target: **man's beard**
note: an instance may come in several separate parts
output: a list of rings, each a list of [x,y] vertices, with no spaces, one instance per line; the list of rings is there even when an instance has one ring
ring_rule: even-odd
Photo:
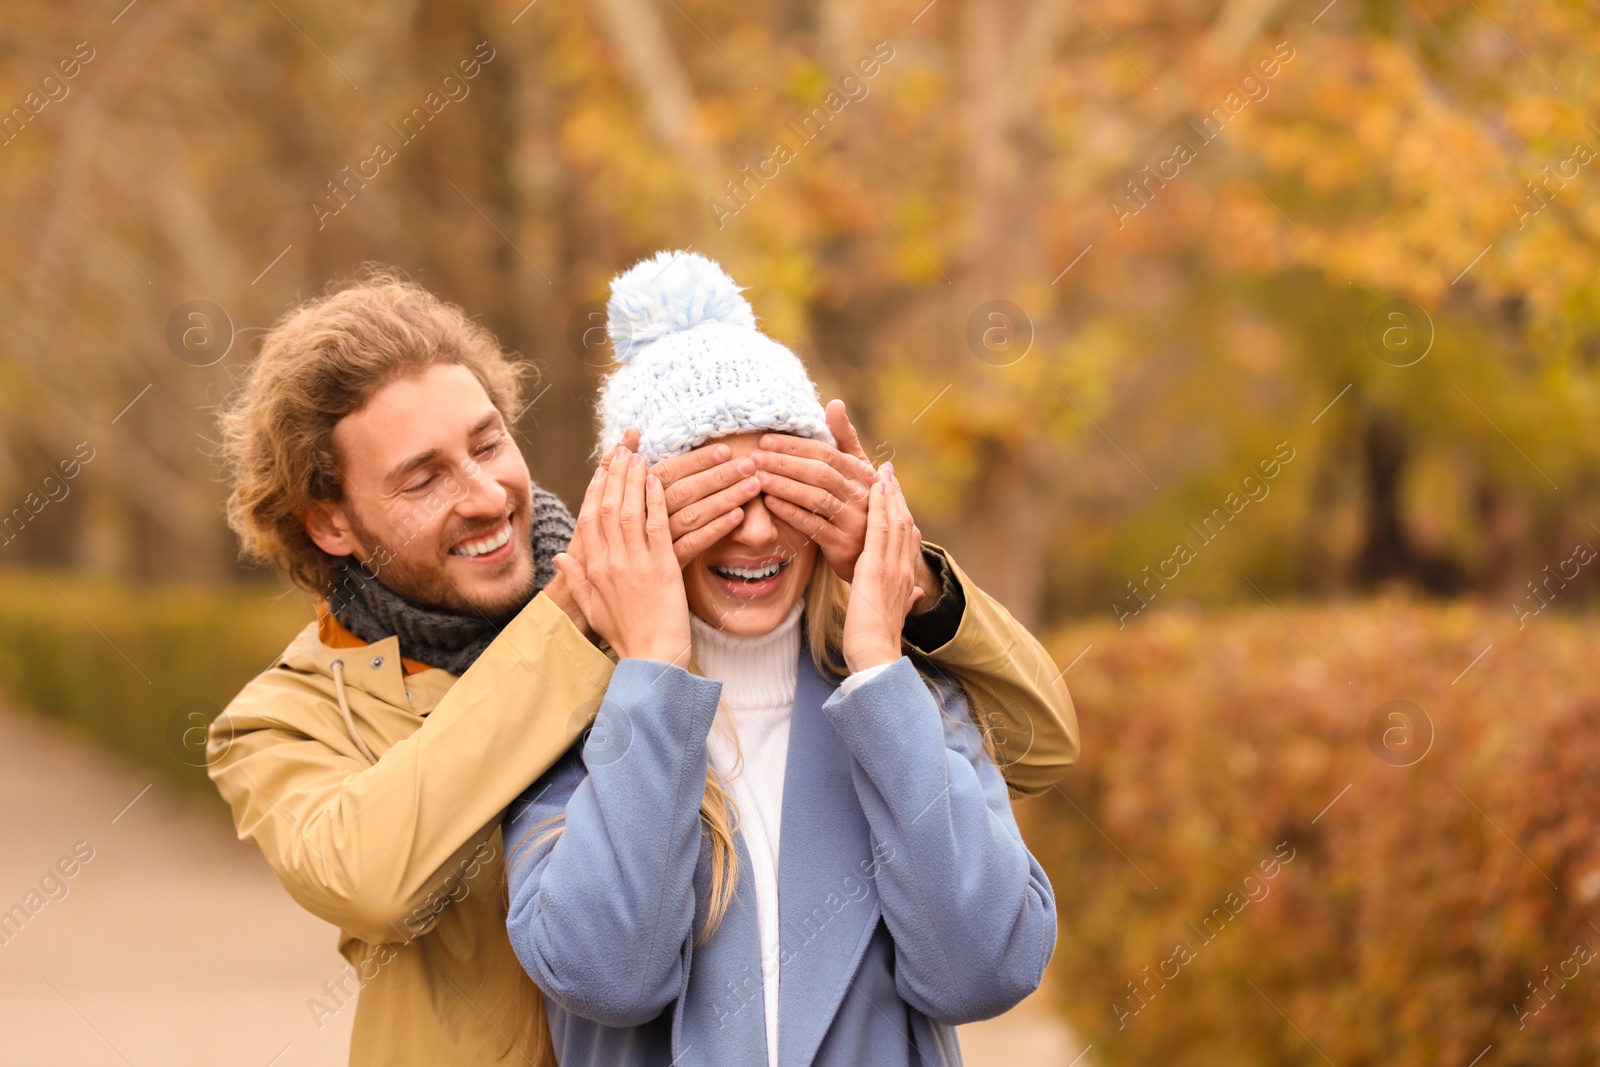
[[[531,548],[524,543],[517,548],[530,553],[526,582],[492,600],[471,600],[449,578],[444,569],[407,559],[401,553],[391,550],[389,560],[375,573],[368,563],[383,542],[367,530],[352,508],[347,513],[353,533],[361,544],[364,560],[357,562],[364,574],[375,578],[389,590],[421,605],[467,615],[478,615],[494,620],[509,618],[525,607],[535,594],[537,571],[531,560]],[[456,531],[441,543],[454,543],[491,530],[510,514],[502,516],[481,530],[465,529]],[[513,538],[518,537],[517,523],[513,522]]]

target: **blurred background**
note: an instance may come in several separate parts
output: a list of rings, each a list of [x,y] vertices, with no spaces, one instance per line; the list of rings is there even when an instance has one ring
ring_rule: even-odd
[[[765,329],[803,355],[828,395],[845,398],[872,454],[895,461],[923,529],[1047,641],[1079,704],[1084,759],[1049,795],[1017,810],[1060,895],[1061,938],[1046,988],[1015,1016],[970,1033],[971,1063],[1556,1064],[1600,1059],[1600,871],[1594,544],[1600,543],[1600,263],[1600,9],[1577,0],[821,1],[555,0],[372,4],[10,1],[0,48],[0,684],[7,810],[0,910],[22,904],[28,921],[0,929],[0,1059],[21,1063],[339,1063],[348,1012],[319,1029],[306,1002],[339,971],[332,933],[299,914],[233,832],[190,740],[311,616],[307,600],[238,561],[211,452],[214,415],[279,313],[371,261],[400,266],[489,325],[537,370],[518,429],[537,480],[576,505],[593,439],[591,395],[609,360],[599,306],[611,275],[659,248],[694,246],[743,283]],[[43,875],[82,841],[93,851],[58,900],[35,892]]]

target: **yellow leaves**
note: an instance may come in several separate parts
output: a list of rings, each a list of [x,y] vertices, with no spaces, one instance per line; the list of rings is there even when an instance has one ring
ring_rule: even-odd
[[[896,70],[891,89],[896,105],[908,112],[926,114],[936,110],[950,103],[953,87],[949,79],[941,76],[937,69],[928,65],[914,66],[907,64]]]
[[[783,83],[783,90],[790,103],[809,102],[822,96],[832,81],[817,63],[803,61],[797,63],[788,71]]]
[[[1234,275],[1275,273],[1303,262],[1307,256],[1315,258],[1315,251],[1309,248],[1262,195],[1245,183],[1216,193],[1212,214],[1218,232],[1230,234],[1229,241],[1217,243],[1212,252],[1220,269]]]
[[[1477,522],[1471,472],[1455,457],[1440,453],[1427,453],[1417,458],[1411,465],[1404,493],[1405,521],[1418,547],[1431,554],[1444,555],[1474,563],[1478,546],[1474,539],[1463,535]]]
[[[1241,313],[1232,323],[1229,354],[1233,361],[1242,367],[1256,373],[1266,372],[1282,367],[1288,355],[1287,347],[1280,331],[1256,315]]]
[[[809,312],[816,295],[816,264],[791,249],[777,248],[752,249],[741,256],[724,258],[723,264],[747,291],[745,295],[756,309],[761,329],[802,354],[811,365],[814,378],[830,357],[830,353],[818,353],[819,359],[810,358]]]
[[[1026,558],[1022,569],[1076,586],[1052,602],[1077,607],[1130,543],[1144,562],[1171,553],[1173,532],[1269,431],[1292,422],[1330,458],[1314,521],[1275,496],[1254,527],[1185,577],[1200,598],[1236,589],[1238,569],[1263,558],[1347,561],[1361,541],[1360,404],[1382,400],[1430,431],[1420,536],[1476,559],[1482,543],[1459,498],[1486,480],[1537,500],[1545,483],[1449,386],[1455,380],[1563,487],[1592,482],[1600,323],[1600,172],[1587,168],[1526,219],[1510,204],[1581,139],[1600,145],[1600,96],[1584,65],[1600,40],[1594,5],[1566,0],[1337,4],[1312,25],[1321,5],[1088,3],[988,22],[1001,47],[985,56],[958,5],[895,12],[851,4],[742,6],[718,0],[655,7],[666,38],[644,48],[688,93],[666,107],[634,45],[592,5],[519,4],[385,17],[385,29],[321,41],[337,63],[360,51],[378,80],[355,95],[282,16],[316,34],[335,27],[297,1],[192,23],[214,36],[162,46],[135,94],[106,104],[103,137],[69,143],[52,110],[12,149],[11,265],[3,300],[30,352],[17,375],[55,376],[85,409],[117,411],[149,380],[134,369],[167,364],[156,325],[187,292],[157,296],[43,181],[51,178],[160,289],[205,281],[239,321],[269,322],[286,301],[369,258],[398,260],[493,323],[507,345],[548,366],[558,395],[573,395],[560,321],[635,256],[692,243],[730,265],[770,332],[797,347],[864,413],[926,502],[966,525],[991,521],[961,510],[966,491],[1020,463],[1058,515],[1049,558]],[[358,205],[337,236],[315,232],[305,205],[329,170],[348,160],[459,51],[453,36],[474,25],[503,27],[503,56]],[[823,131],[747,190],[721,228],[706,201],[774,157],[776,143],[883,36],[896,53]],[[1403,371],[1373,361],[1361,341],[1366,314],[1395,296],[1414,300],[1457,331],[1422,367]],[[990,366],[966,348],[972,306],[995,297],[1022,304],[1037,327],[1033,351],[1012,366]],[[174,253],[172,205],[194,202],[217,216],[222,270],[199,271]],[[543,403],[528,445],[560,489],[587,423]],[[1172,171],[1176,139],[1220,105],[1227,128]],[[1282,39],[1296,54],[1232,113],[1226,102]],[[40,67],[16,58],[0,61],[0,84],[31,84]],[[535,298],[506,282],[534,266],[550,280]],[[75,33],[48,4],[26,0],[32,21]],[[1314,429],[1304,422],[1351,382],[1353,392]],[[60,106],[63,119],[91,101],[86,81]],[[291,242],[295,249],[256,286],[257,272]],[[18,453],[49,428],[13,433]],[[175,443],[202,428],[173,417]],[[1448,483],[1455,462],[1472,487]]]
[[[995,462],[1022,462],[1044,445],[1050,454],[1093,430],[1085,420],[1104,417],[1112,366],[1123,352],[1120,332],[1110,324],[1097,323],[1068,342],[1050,343],[1036,335],[1028,354],[1003,367],[982,361],[964,348],[932,358],[926,353],[902,352],[872,378],[875,413],[872,432],[895,450],[897,468],[917,499],[919,512],[935,517],[953,517],[976,478],[983,477]]]
[[[1436,299],[1484,246],[1505,238],[1518,221],[1508,205],[1528,170],[1535,177],[1546,158],[1527,164],[1537,145],[1566,141],[1579,125],[1568,101],[1543,84],[1516,77],[1495,86],[1504,102],[1493,107],[1475,98],[1483,79],[1469,90],[1435,68],[1413,45],[1398,38],[1369,37],[1354,45],[1306,47],[1306,61],[1319,75],[1309,91],[1286,79],[1282,91],[1302,93],[1275,123],[1257,121],[1240,130],[1241,137],[1273,171],[1271,186],[1296,189],[1300,203],[1280,203],[1308,238],[1352,280],[1376,288]],[[1318,258],[1303,242],[1287,247],[1306,266],[1319,267]],[[1524,271],[1515,276],[1519,289],[1540,286],[1539,275]],[[1505,279],[1505,271],[1478,275]]]

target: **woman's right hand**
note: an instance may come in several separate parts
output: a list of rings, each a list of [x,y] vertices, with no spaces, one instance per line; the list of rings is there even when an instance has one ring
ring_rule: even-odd
[[[917,582],[917,562],[921,556],[920,536],[890,462],[876,472],[869,491],[867,527],[860,556],[855,565],[844,624],[842,652],[851,673],[896,661],[902,654],[903,623],[910,609],[926,592]]]
[[[687,666],[691,636],[687,598],[669,530],[664,492],[660,479],[647,472],[641,456],[621,446],[600,466],[588,488],[577,520],[574,540],[582,559],[560,552],[553,560],[592,628],[623,658],[650,659]]]

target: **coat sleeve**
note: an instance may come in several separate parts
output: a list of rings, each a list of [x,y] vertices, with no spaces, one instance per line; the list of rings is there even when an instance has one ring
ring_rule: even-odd
[[[959,697],[951,696],[942,710],[908,658],[903,657],[877,675],[828,699],[823,709],[853,754],[852,777],[878,852],[876,883],[884,918],[895,944],[897,989],[908,1003],[936,1021],[956,1024],[999,1015],[1037,988],[1056,943],[1056,917],[1053,891],[1043,871],[1024,844],[1013,816],[1004,780],[987,755]]]
[[[924,541],[924,547],[942,554],[964,596],[965,604],[956,634],[938,648],[916,649],[938,668],[958,676],[977,696],[976,717],[994,743],[997,758],[1012,791],[1022,798],[1042,794],[1054,785],[1079,756],[1079,733],[1074,707],[1061,672],[1040,642],[999,602],[979,588],[944,549]]]
[[[680,994],[695,911],[694,878],[702,837],[700,811],[707,771],[706,741],[721,693],[721,684],[653,660],[623,659],[618,663],[593,730],[581,749],[533,786],[512,806],[505,824],[510,899],[507,927],[513,947],[528,974],[551,1001],[568,1011],[610,1026],[636,1026],[654,1019]]]
[[[209,774],[232,809],[239,837],[256,842],[287,891],[308,911],[370,943],[406,942],[427,931],[491,837],[509,803],[569,748],[585,724],[580,708],[598,704],[613,665],[584,637],[560,607],[541,594],[512,621],[412,734],[381,753],[371,765],[346,737],[337,708],[324,693],[310,692],[289,672],[270,672],[241,695],[212,726]],[[309,716],[307,705],[327,704]]]

